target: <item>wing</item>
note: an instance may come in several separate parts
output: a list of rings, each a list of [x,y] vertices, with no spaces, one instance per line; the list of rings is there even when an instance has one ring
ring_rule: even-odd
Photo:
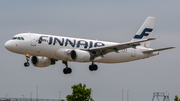
[[[116,44],[116,45],[107,46],[101,47],[92,48],[85,51],[90,51],[91,55],[93,55],[94,58],[100,56],[102,56],[108,53],[113,52],[117,52],[117,54],[119,50],[122,50],[128,48],[136,48],[136,46],[142,45],[140,43],[152,40],[155,40],[157,38],[147,38],[149,39],[144,39],[136,41],[129,42]]]

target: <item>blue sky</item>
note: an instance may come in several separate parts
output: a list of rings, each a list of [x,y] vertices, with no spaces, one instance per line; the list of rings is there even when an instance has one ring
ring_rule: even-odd
[[[117,101],[121,100],[121,90],[124,89],[124,98],[126,98],[126,91],[130,89],[130,100],[138,101],[143,100],[152,100],[153,92],[160,91],[168,91],[170,94],[170,100],[173,100],[174,96],[180,94],[179,65],[179,40],[180,12],[179,14],[180,7],[179,5],[180,1],[176,0],[150,0],[136,0],[132,1],[118,0],[93,0],[89,1],[83,0],[70,1],[60,0],[38,0],[40,1],[34,0],[29,1],[19,0],[14,1],[8,0],[1,0],[0,3],[0,52],[1,59],[0,64],[0,78],[1,82],[0,91],[0,97],[5,97],[6,93],[10,97],[22,97],[22,93],[26,97],[30,97],[30,93],[33,92],[33,97],[36,98],[36,86],[39,86],[39,98],[51,98],[58,99],[58,92],[61,91],[61,97],[65,98],[66,95],[71,93],[71,87],[73,84],[84,83],[88,87],[93,89],[93,98],[97,101]],[[148,16],[152,16],[156,17],[154,33],[153,37],[160,37],[157,41],[152,41],[152,48],[159,48],[171,46],[175,46],[175,49],[161,52],[159,56],[154,57],[147,59],[125,63],[111,64],[98,64],[99,68],[97,72],[91,72],[87,69],[90,63],[76,63],[70,62],[69,65],[73,70],[72,75],[64,75],[62,71],[65,66],[59,61],[56,65],[45,68],[38,68],[31,66],[28,68],[24,68],[23,64],[25,61],[25,56],[20,55],[9,52],[4,47],[4,43],[18,33],[31,32],[64,36],[79,37],[89,39],[97,39],[106,41],[121,42],[126,42],[132,39],[135,34],[144,21]]]

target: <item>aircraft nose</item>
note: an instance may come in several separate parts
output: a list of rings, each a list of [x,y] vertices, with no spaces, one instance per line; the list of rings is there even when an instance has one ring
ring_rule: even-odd
[[[7,41],[4,46],[6,46],[4,47],[8,50],[12,49],[10,48],[12,47],[10,42],[8,41]]]

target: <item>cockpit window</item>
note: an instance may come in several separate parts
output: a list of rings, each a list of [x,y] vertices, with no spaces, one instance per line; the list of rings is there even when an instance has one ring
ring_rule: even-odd
[[[17,38],[18,37],[13,37],[12,40],[16,40]]]
[[[21,40],[24,40],[23,36],[22,38],[21,36]]]
[[[16,38],[19,40],[21,40],[21,38],[19,37]]]
[[[12,40],[24,40],[24,38],[22,37],[13,37]]]

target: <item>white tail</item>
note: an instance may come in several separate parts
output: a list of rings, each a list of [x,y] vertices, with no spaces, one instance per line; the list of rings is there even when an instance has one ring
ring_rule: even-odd
[[[135,41],[143,39],[151,38],[152,37],[153,29],[154,29],[155,17],[148,17],[138,31],[134,37],[131,41]],[[143,46],[149,48],[151,44],[151,41],[147,41],[149,42],[144,42],[140,44]]]

